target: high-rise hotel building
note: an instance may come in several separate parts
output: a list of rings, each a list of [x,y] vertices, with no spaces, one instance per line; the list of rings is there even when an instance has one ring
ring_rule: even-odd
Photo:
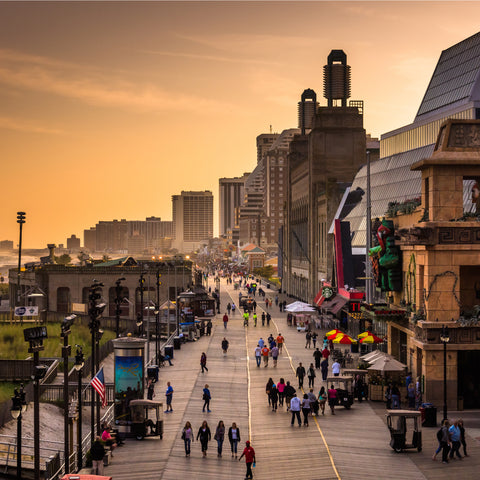
[[[202,241],[213,238],[213,195],[211,191],[182,191],[180,195],[172,195],[172,214],[173,224],[174,246],[180,253],[189,253],[197,250],[200,246]]]
[[[238,210],[244,201],[245,182],[251,173],[244,173],[242,177],[224,178],[219,178],[219,236],[225,235],[235,227],[238,226]]]

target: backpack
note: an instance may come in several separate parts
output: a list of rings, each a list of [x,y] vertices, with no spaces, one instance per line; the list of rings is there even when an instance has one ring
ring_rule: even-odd
[[[441,442],[443,437],[443,427],[439,429],[436,434],[437,438],[438,441]]]

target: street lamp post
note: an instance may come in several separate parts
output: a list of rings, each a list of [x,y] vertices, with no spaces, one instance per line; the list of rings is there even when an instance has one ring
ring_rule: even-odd
[[[69,409],[68,411],[69,401],[68,368],[68,361],[71,351],[71,347],[68,343],[68,337],[71,331],[70,328],[77,316],[73,314],[64,318],[61,327],[61,337],[63,338],[64,342],[62,349],[62,354],[64,366],[64,385],[63,392],[64,414],[64,452],[65,474],[70,473],[70,459],[69,436]]]
[[[448,327],[444,325],[443,326],[440,334],[440,338],[443,344],[444,360],[443,391],[443,420],[447,420],[447,343],[450,341]]]
[[[368,149],[366,153],[367,157],[367,171],[366,206],[366,246],[365,269],[365,284],[366,302],[370,305],[373,301],[373,287],[371,279],[372,275],[372,267],[369,255],[369,251],[371,247],[372,228],[371,223],[371,186],[370,179],[370,152]]]
[[[156,299],[155,312],[154,310],[155,316],[155,334],[156,338],[155,345],[155,364],[159,365],[158,364],[159,352],[159,325],[160,303],[160,288],[161,284],[160,277],[161,279],[160,267],[157,272],[156,285]]]
[[[12,398],[12,403],[11,414],[13,418],[17,420],[17,479],[22,480],[22,414],[27,410],[27,405],[25,400],[25,396],[24,387],[22,383],[19,390],[17,389],[14,390],[14,395]]]
[[[124,277],[118,279],[115,283],[116,283],[115,290],[116,294],[115,301],[116,307],[115,311],[116,321],[116,338],[119,338],[119,329],[121,310],[121,306],[123,298],[122,294],[123,290],[123,288],[121,284],[122,281],[126,281]]]
[[[25,222],[25,218],[26,212],[17,212],[17,222],[19,225],[19,243],[18,260],[17,283],[17,306],[21,305],[20,304],[20,285],[21,265],[21,259],[22,237],[22,227]]]
[[[93,379],[96,374],[96,367],[99,362],[96,358],[96,348],[100,323],[100,317],[105,307],[105,303],[98,303],[101,298],[101,288],[105,284],[95,281],[90,287],[89,300],[89,316],[90,318],[89,327],[91,334],[91,378]],[[90,384],[91,394],[91,445],[92,447],[95,437],[95,417],[96,397],[92,386]]]
[[[83,350],[80,345],[76,345],[77,349],[74,367],[77,372],[78,376],[78,412],[77,435],[77,470],[80,471],[83,467],[83,461],[82,438],[82,394],[82,370],[84,366],[84,359]]]
[[[39,412],[40,398],[39,385],[40,381],[45,375],[47,371],[47,367],[39,364],[39,352],[44,349],[43,343],[43,339],[48,337],[46,325],[39,327],[33,327],[24,329],[24,339],[29,342],[29,347],[28,352],[33,354],[33,362],[34,368],[32,376],[32,380],[34,381],[34,480],[40,480],[40,410]]]
[[[140,301],[140,311],[137,315],[137,325],[138,329],[137,332],[139,337],[141,336],[143,328],[142,325],[143,325],[144,293],[144,285],[145,281],[144,277],[144,273],[142,272],[139,279]]]

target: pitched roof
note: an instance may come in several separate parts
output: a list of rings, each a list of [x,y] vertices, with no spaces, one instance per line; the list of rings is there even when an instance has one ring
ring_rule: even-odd
[[[102,267],[121,266],[136,266],[137,262],[132,258],[134,257],[127,256],[126,257],[122,257],[118,259],[111,260],[93,265],[95,267]]]
[[[469,103],[478,99],[478,93],[480,86],[480,32],[443,51],[440,57],[416,116],[415,122],[423,115],[440,109],[447,106],[455,106]]]

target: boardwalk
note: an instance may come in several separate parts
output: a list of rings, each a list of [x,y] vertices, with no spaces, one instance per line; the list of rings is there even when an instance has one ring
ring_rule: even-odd
[[[240,428],[243,448],[245,440],[250,439],[256,451],[257,459],[254,475],[256,479],[268,479],[274,475],[280,478],[302,480],[332,479],[355,480],[366,478],[393,479],[413,479],[474,478],[480,467],[480,450],[472,438],[468,439],[471,457],[445,465],[430,459],[436,444],[434,428],[424,429],[424,451],[395,454],[389,446],[389,433],[385,426],[383,405],[373,404],[369,402],[355,403],[351,410],[337,409],[337,415],[326,414],[310,420],[310,427],[290,427],[290,414],[282,408],[272,413],[265,392],[265,384],[270,376],[276,384],[281,376],[298,388],[294,370],[300,361],[307,367],[313,360],[313,349],[305,349],[304,334],[286,326],[285,316],[274,307],[270,310],[274,318],[269,327],[262,326],[243,328],[240,312],[230,316],[227,330],[223,329],[222,314],[215,320],[212,335],[201,337],[199,341],[185,344],[181,350],[175,350],[174,366],[160,369],[160,381],[156,386],[156,399],[163,398],[167,380],[174,386],[173,413],[164,416],[164,439],[148,438],[142,441],[128,440],[126,445],[116,450],[112,464],[104,470],[116,480],[133,478],[140,479],[177,480],[184,478],[216,480],[220,479],[245,478],[245,463],[232,460],[228,438],[224,444],[223,456],[218,458],[213,434],[219,420],[223,420],[227,428],[235,421]],[[254,349],[260,336],[266,339],[271,332],[275,337],[279,330],[286,339],[286,346],[276,368],[272,366],[257,368],[254,356]],[[212,434],[207,458],[202,458],[199,441],[193,443],[191,457],[185,458],[181,429],[187,420],[193,424],[195,434],[204,419],[208,421]],[[202,389],[207,382],[212,394],[211,413],[202,413]],[[222,283],[222,307],[233,300],[237,303],[239,293]],[[202,351],[207,353],[209,372],[201,373],[199,361]],[[224,335],[230,342],[228,354],[224,357],[220,345]],[[316,377],[315,393],[321,385],[321,380]],[[260,317],[261,309],[257,308]]]

